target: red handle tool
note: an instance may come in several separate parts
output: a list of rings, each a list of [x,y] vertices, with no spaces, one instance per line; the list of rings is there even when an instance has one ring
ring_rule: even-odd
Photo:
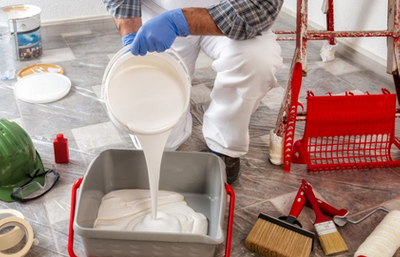
[[[318,206],[321,212],[326,215],[332,217],[335,223],[339,226],[344,226],[346,223],[345,217],[348,215],[349,211],[345,209],[336,209],[336,208],[321,200],[317,198],[316,198]],[[307,202],[305,195],[303,194],[299,196],[302,198],[302,201],[305,201],[305,205],[311,208],[313,208],[312,207],[309,202],[308,200]],[[312,190],[312,187],[309,183],[308,185]]]
[[[279,217],[279,219],[291,224],[295,225],[295,224],[301,227],[302,227],[301,223],[297,220],[298,217],[304,207],[306,203],[306,199],[304,195],[304,193],[301,186],[300,187],[295,198],[288,216],[283,216]]]
[[[304,191],[308,201],[312,207],[315,213],[316,218],[314,224],[315,225],[321,223],[332,221],[332,220],[323,215],[318,205],[318,202],[312,190],[312,188],[310,184],[308,183],[303,179],[302,180],[302,188]]]

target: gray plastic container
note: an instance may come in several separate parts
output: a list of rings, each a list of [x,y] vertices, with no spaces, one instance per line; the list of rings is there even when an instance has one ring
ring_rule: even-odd
[[[149,189],[149,184],[144,154],[141,150],[110,149],[102,152],[92,161],[78,191],[73,228],[76,234],[81,236],[85,250],[87,256],[96,256],[130,257],[134,256],[147,257],[153,256],[164,257],[210,257],[214,256],[216,246],[222,243],[225,239],[223,228],[227,197],[225,186],[226,178],[224,162],[212,153],[164,152],[161,168],[159,189],[173,191],[182,194],[190,207],[206,216],[208,220],[208,235],[122,231],[93,229],[93,227],[102,198],[108,192],[121,189]]]

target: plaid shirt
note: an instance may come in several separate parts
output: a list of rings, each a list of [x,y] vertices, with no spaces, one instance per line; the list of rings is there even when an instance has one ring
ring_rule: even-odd
[[[242,40],[252,38],[262,33],[260,32],[270,29],[278,15],[283,3],[283,0],[223,0],[217,4],[207,7],[209,13],[222,32],[228,37],[232,39]],[[102,0],[104,3],[108,12],[116,18],[122,18],[141,17],[141,0]]]

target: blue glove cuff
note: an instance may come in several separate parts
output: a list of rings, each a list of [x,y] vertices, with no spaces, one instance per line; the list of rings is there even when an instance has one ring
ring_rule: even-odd
[[[128,45],[132,44],[133,41],[136,35],[136,33],[131,33],[133,34],[128,34],[124,36],[121,38],[123,46],[124,47]]]
[[[190,33],[189,29],[188,24],[184,15],[182,11],[182,9],[175,9],[168,12],[167,13],[170,19],[172,20],[176,27],[176,34],[179,36],[188,36]]]

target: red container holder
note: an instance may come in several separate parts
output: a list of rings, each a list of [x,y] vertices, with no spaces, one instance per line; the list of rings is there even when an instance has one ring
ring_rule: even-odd
[[[292,158],[292,163],[307,164],[309,171],[339,170],[350,169],[383,168],[400,166],[400,161],[392,160],[391,149],[393,143],[400,149],[400,141],[395,136],[396,94],[391,94],[386,90],[382,88],[383,94],[373,95],[368,94],[358,95],[349,94],[338,96],[315,96],[310,91],[307,98],[307,115],[305,129],[303,138],[295,142]]]

